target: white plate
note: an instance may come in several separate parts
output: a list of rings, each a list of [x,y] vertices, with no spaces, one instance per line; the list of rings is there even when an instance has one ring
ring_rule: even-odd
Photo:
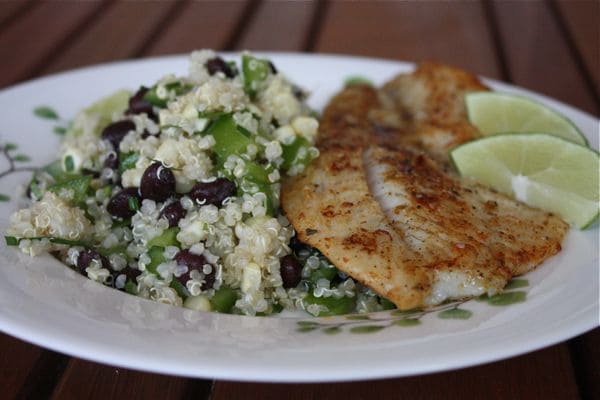
[[[527,276],[528,286],[516,290],[528,292],[526,301],[505,307],[493,306],[485,302],[471,301],[459,307],[472,313],[469,319],[442,319],[437,312],[424,315],[417,326],[400,326],[391,323],[406,316],[380,313],[369,316],[381,322],[341,318],[312,320],[320,324],[343,324],[337,335],[327,334],[322,327],[300,322],[296,317],[261,318],[202,313],[155,303],[104,287],[78,275],[49,256],[29,258],[2,244],[0,248],[0,330],[35,344],[86,359],[135,369],[187,376],[238,380],[311,382],[405,376],[468,366],[500,359],[535,350],[567,339],[591,329],[598,324],[598,227],[597,223],[591,230],[570,232],[561,253]],[[168,57],[96,66],[65,73],[19,85],[0,92],[0,143],[13,142],[19,144],[19,151],[30,156],[33,162],[18,165],[41,165],[52,160],[58,145],[58,137],[52,133],[52,122],[33,117],[32,110],[39,105],[50,105],[68,119],[85,105],[120,88],[136,89],[140,84],[150,84],[166,73],[187,74],[186,57]],[[411,64],[372,59],[317,55],[269,54],[277,67],[312,93],[311,104],[320,109],[348,76],[362,75],[380,84],[399,72],[411,69]],[[530,95],[562,112],[583,130],[594,148],[598,149],[597,120],[589,115],[551,99],[488,80],[496,89]],[[0,192],[16,197],[17,187],[29,180],[29,173],[23,172],[4,177],[0,182]],[[18,207],[17,201],[0,203],[0,230],[4,232],[10,213]],[[0,161],[0,172],[9,167],[3,157]],[[460,312],[454,316],[466,316],[469,312]]]

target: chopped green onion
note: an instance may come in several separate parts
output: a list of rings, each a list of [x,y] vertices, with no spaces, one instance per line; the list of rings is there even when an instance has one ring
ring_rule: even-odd
[[[128,198],[128,208],[132,211],[136,212],[139,211],[140,207],[139,201],[138,198],[132,196]]]
[[[135,166],[139,158],[139,153],[133,152],[129,152],[131,153],[121,153],[119,156],[120,163],[119,164],[119,174],[123,174],[124,171],[135,168]]]
[[[69,172],[73,172],[75,168],[75,166],[73,158],[71,155],[69,155],[65,157],[64,161],[65,171]]]

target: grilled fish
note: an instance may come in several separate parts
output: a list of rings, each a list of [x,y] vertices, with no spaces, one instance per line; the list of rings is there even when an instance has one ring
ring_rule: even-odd
[[[318,249],[341,270],[390,300],[400,309],[431,306],[448,300],[499,292],[513,276],[529,271],[560,250],[568,225],[554,215],[532,208],[477,184],[461,180],[449,170],[447,152],[453,146],[476,137],[479,132],[467,122],[463,101],[464,94],[471,90],[487,90],[476,78],[462,71],[434,64],[424,64],[411,74],[402,75],[388,83],[380,90],[366,86],[351,86],[336,95],[326,108],[322,118],[318,143],[322,155],[302,174],[283,183],[282,207],[296,230],[300,240]]]

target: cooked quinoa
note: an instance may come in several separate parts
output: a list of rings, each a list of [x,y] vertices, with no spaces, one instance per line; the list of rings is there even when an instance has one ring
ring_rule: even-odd
[[[81,111],[72,122],[59,151],[59,160],[35,172],[27,191],[31,206],[12,214],[6,240],[32,256],[48,251],[80,273],[95,281],[148,299],[198,310],[265,316],[283,310],[303,309],[314,315],[329,315],[387,309],[391,304],[340,272],[315,250],[295,241],[292,227],[279,208],[280,180],[301,172],[319,154],[314,145],[318,129],[318,121],[305,102],[305,93],[280,73],[270,61],[243,53],[240,66],[219,56],[210,49],[191,53],[189,73],[186,77],[167,75],[150,87],[140,87],[134,94],[122,90]]]

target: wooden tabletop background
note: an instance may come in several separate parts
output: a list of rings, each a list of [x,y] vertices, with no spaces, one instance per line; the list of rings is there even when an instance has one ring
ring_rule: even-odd
[[[77,2],[0,0],[0,87],[52,73],[101,62],[187,52],[193,49],[239,50],[243,49],[353,54],[409,61],[436,60],[461,67],[476,73],[522,86],[556,98],[598,116],[600,104],[599,1],[456,1],[452,2],[380,1],[169,1],[155,2],[95,1]],[[169,399],[306,399],[321,398],[370,399],[386,398],[419,399],[555,399],[600,398],[600,330],[598,329],[564,343],[512,359],[456,371],[414,377],[361,382],[321,384],[261,384],[192,379],[140,372],[86,361],[37,347],[0,333],[0,398],[67,399],[146,398]]]

